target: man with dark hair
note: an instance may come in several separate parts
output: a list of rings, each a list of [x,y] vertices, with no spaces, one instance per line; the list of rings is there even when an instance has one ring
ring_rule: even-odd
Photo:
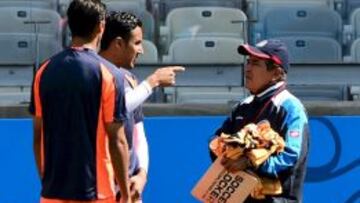
[[[91,38],[97,23],[105,20],[106,11],[104,14],[104,7],[100,0],[82,1],[76,1],[71,2],[71,3],[67,11],[68,23],[70,29],[73,36],[81,37],[87,39]]]
[[[135,15],[124,12],[114,12],[109,14],[106,20],[106,28],[102,39],[100,55],[114,64],[125,73],[125,78],[126,105],[129,112],[129,118],[125,126],[126,135],[133,138],[134,143],[130,150],[132,160],[130,165],[131,185],[133,199],[139,201],[147,178],[148,164],[148,148],[143,125],[143,114],[141,104],[151,95],[153,87],[162,86],[167,86],[175,84],[175,76],[177,71],[183,71],[184,68],[178,66],[159,68],[144,81],[139,84],[136,76],[129,71],[135,67],[135,63],[138,56],[143,53],[142,43],[143,39],[142,23]]]
[[[280,194],[260,194],[266,197],[263,199],[258,199],[253,196],[249,197],[245,202],[290,202],[297,203],[302,201],[302,192],[306,169],[306,162],[308,154],[309,145],[308,122],[306,112],[301,102],[286,89],[286,75],[290,67],[288,57],[288,52],[286,46],[280,40],[265,40],[260,42],[255,46],[251,46],[247,44],[239,46],[238,50],[239,54],[248,56],[247,62],[245,68],[245,86],[252,95],[235,106],[230,115],[214,135],[219,136],[223,133],[231,135],[235,134],[248,124],[252,123],[256,124],[264,120],[269,121],[271,128],[279,134],[285,142],[285,146],[284,151],[277,154],[273,154],[257,168],[248,157],[242,156],[234,160],[228,157],[223,158],[222,163],[226,169],[233,172],[248,169],[252,170],[260,177],[264,177],[274,180],[280,180],[282,191]],[[211,152],[212,158],[215,158],[215,154]]]
[[[31,104],[29,110],[34,116],[34,151],[37,165],[42,184],[40,203],[115,203],[115,189],[114,178],[118,183],[122,196],[121,203],[130,202],[129,173],[129,167],[128,142],[125,135],[123,123],[126,119],[124,76],[116,67],[98,55],[96,51],[100,43],[105,26],[105,19],[106,7],[98,0],[72,0],[67,12],[69,24],[72,34],[72,42],[71,47],[48,59],[36,73],[33,84]]]

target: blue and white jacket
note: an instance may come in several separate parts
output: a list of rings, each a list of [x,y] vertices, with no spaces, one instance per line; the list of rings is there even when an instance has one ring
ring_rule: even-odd
[[[278,82],[265,90],[259,94],[250,96],[238,104],[234,106],[230,116],[226,119],[222,126],[215,132],[216,137],[222,133],[233,134],[237,132],[249,123],[257,123],[263,120],[268,120],[272,128],[282,136],[286,144],[284,152],[277,155],[273,155],[258,168],[256,172],[261,176],[274,177],[279,178],[282,184],[283,190],[281,197],[296,202],[301,202],[303,185],[306,169],[306,162],[309,146],[309,140],[308,121],[305,109],[300,101],[287,90],[285,82]],[[269,202],[273,202],[271,197],[267,197]]]

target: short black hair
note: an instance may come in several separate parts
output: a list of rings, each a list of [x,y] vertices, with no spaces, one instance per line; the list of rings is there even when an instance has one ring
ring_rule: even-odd
[[[274,69],[280,66],[278,66],[278,65],[271,60],[266,60],[265,62],[267,70],[269,70],[269,71]]]
[[[96,27],[101,21],[105,20],[106,12],[106,6],[99,0],[73,0],[70,4],[67,13],[69,27],[71,32],[72,36],[76,36],[84,38],[89,38],[93,33]]]
[[[270,60],[266,60],[265,62],[267,70],[270,71],[276,69],[274,68],[279,68],[283,71],[281,71],[281,76],[277,81],[277,82],[280,81],[285,81],[286,79],[286,71],[281,66]]]
[[[108,14],[106,18],[106,24],[104,33],[102,37],[101,47],[101,51],[107,49],[115,38],[120,36],[126,42],[130,41],[129,40],[131,35],[131,31],[135,29],[137,26],[142,27],[142,23],[140,19],[135,16],[134,14],[127,12],[116,12],[116,11]]]

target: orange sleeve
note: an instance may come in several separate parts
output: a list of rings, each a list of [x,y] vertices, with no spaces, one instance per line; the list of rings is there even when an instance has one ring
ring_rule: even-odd
[[[101,64],[102,80],[102,96],[101,94],[102,105],[104,117],[104,120],[106,123],[115,121],[114,120],[114,116],[115,102],[115,87],[113,75],[109,72],[105,66]]]
[[[121,72],[117,70],[113,70],[109,71],[107,67],[101,64],[102,78],[102,105],[104,116],[104,122],[121,122],[127,119],[127,112],[125,104],[125,97],[124,80],[124,76]]]
[[[34,107],[35,107],[34,111],[34,115],[37,117],[42,117],[42,110],[40,94],[40,80],[43,72],[47,66],[49,62],[49,60],[42,65],[36,73],[34,81],[33,89],[34,103]]]

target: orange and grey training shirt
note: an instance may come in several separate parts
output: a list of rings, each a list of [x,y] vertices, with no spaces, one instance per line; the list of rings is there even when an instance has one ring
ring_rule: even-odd
[[[108,147],[108,137],[105,130],[105,123],[112,122],[124,122],[126,118],[124,83],[124,77],[115,66],[105,62],[95,51],[84,48],[69,48],[54,56],[44,63],[36,73],[33,84],[31,103],[29,109],[34,116],[42,118],[43,122],[42,137],[42,189],[41,194],[43,198],[85,201],[108,198],[114,196],[114,173]]]

